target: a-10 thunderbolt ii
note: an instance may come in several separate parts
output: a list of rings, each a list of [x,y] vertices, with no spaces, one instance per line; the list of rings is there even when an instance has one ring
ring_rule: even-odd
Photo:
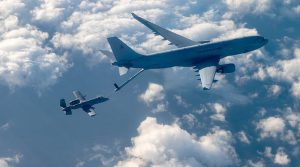
[[[251,36],[243,37],[227,40],[213,42],[209,41],[203,41],[197,42],[189,39],[163,28],[140,17],[132,13],[133,17],[140,22],[153,31],[155,35],[161,35],[164,39],[169,41],[178,48],[171,50],[145,55],[136,52],[119,39],[116,37],[110,37],[108,40],[116,60],[112,65],[118,66],[120,71],[123,69],[136,68],[140,68],[144,70],[151,69],[157,69],[173,67],[177,66],[182,67],[193,67],[198,74],[197,74],[200,78],[203,90],[207,90],[211,89],[216,73],[231,73],[235,71],[235,64],[219,64],[220,59],[229,56],[237,55],[255,50],[267,44],[268,40],[261,36]],[[115,84],[116,90],[118,90],[119,86]]]
[[[92,117],[96,115],[96,113],[94,109],[93,105],[105,102],[110,99],[105,97],[100,96],[93,99],[87,100],[86,101],[85,96],[82,95],[80,91],[73,91],[73,95],[77,98],[75,100],[71,101],[70,102],[68,107],[66,104],[65,99],[61,99],[60,102],[60,106],[67,116],[68,115],[72,115],[72,111],[73,109],[77,109],[81,108],[84,111],[90,116]]]

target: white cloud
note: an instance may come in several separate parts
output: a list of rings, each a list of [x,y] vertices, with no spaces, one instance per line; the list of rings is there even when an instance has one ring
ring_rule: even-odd
[[[227,6],[229,9],[235,12],[238,12],[238,14],[251,13],[262,13],[269,10],[271,6],[271,2],[273,1],[267,0],[223,0],[223,1]]]
[[[249,144],[251,143],[247,136],[246,132],[245,131],[241,131],[238,133],[238,137],[240,141],[244,143]]]
[[[300,14],[300,5],[299,5],[295,7],[294,6],[293,10],[296,14]]]
[[[214,112],[216,113],[212,115],[211,118],[211,119],[219,121],[225,121],[225,114],[227,110],[225,106],[219,103],[211,103],[213,104],[209,104],[209,105],[213,112]]]
[[[11,87],[19,87],[29,85],[35,86],[40,88],[44,88],[54,83],[69,67],[69,66],[65,57],[59,56],[53,53],[44,46],[43,47],[43,43],[47,38],[47,34],[39,31],[33,27],[27,26],[11,30],[1,35],[0,48],[1,57],[0,58],[0,80],[7,84]]]
[[[247,166],[244,167],[265,167],[265,165],[263,161],[259,161],[255,162],[251,160],[249,160]]]
[[[0,19],[4,19],[8,17],[10,15],[18,15],[23,9],[24,11],[25,5],[25,3],[21,0],[4,0],[0,1]]]
[[[275,96],[279,95],[281,93],[282,89],[279,85],[273,85],[269,87],[269,91],[268,89],[270,95]]]
[[[174,97],[178,105],[182,106],[186,108],[190,105],[188,104],[187,104],[183,98],[181,97],[183,96],[178,95],[174,95]]]
[[[265,149],[263,155],[268,158],[272,159],[274,156],[272,152],[272,148],[270,147],[265,147]]]
[[[0,126],[0,131],[5,131],[9,129],[11,125],[9,122],[6,123]]]
[[[142,99],[145,103],[149,104],[156,101],[161,101],[165,99],[165,94],[163,86],[155,83],[149,83],[147,90],[142,94],[140,95],[140,99]]]
[[[189,6],[192,3],[187,3],[180,1],[173,1],[169,0],[155,1],[156,0],[147,1],[124,0],[114,1],[108,0],[99,2],[81,1],[80,4],[66,20],[62,22],[60,29],[61,31],[56,33],[52,40],[52,42],[56,48],[61,48],[69,51],[69,49],[82,51],[84,55],[92,55],[96,58],[98,58],[98,62],[106,58],[99,50],[99,48],[108,48],[106,38],[112,36],[124,37],[126,41],[136,41],[139,36],[143,35],[143,33],[139,33],[135,30],[141,29],[142,25],[132,18],[130,12],[137,12],[143,15],[147,15],[148,17],[157,18],[163,14],[166,14],[165,9],[173,8],[173,9],[180,6],[185,5]],[[41,13],[46,9],[38,9],[37,13]],[[51,6],[58,6],[51,3]],[[60,9],[55,7],[54,9]]]
[[[56,55],[51,48],[47,47],[46,43],[49,37],[48,33],[42,31],[32,25],[23,23],[27,18],[22,16],[22,12],[26,5],[20,1],[1,1],[2,4],[6,9],[2,12],[0,20],[1,25],[3,25],[0,29],[0,79],[1,83],[7,85],[11,88],[27,86],[31,86],[39,90],[46,88],[50,85],[54,84],[59,77],[70,67],[66,58],[67,57]],[[9,9],[8,9],[11,5],[13,6]]]
[[[279,148],[278,147],[277,152],[275,155],[274,162],[275,164],[284,165],[288,165],[290,162],[290,160],[288,156],[284,151],[283,148]]]
[[[163,86],[155,83],[149,83],[147,90],[142,94],[138,97],[149,106],[154,106],[154,109],[153,107],[152,112],[156,113],[157,112],[162,112],[167,111],[167,107],[168,103],[169,102],[165,101],[165,91]]]
[[[237,156],[235,151],[231,144],[233,140],[230,132],[215,127],[211,132],[206,135],[199,138],[182,129],[176,124],[170,125],[158,124],[155,118],[147,117],[140,125],[138,129],[139,136],[132,138],[132,146],[125,149],[126,150],[127,158],[118,162],[117,167],[148,166],[195,166],[231,166],[237,164]]]
[[[287,141],[288,143],[292,145],[296,145],[297,144],[297,140],[293,131],[291,130],[287,130],[286,134],[283,136],[283,140]]]
[[[165,0],[158,1],[154,0],[141,1],[127,0],[118,0],[110,10],[111,13],[113,14],[117,13],[117,14],[131,11],[140,10],[158,9],[166,7],[168,5],[167,3],[171,1]],[[174,4],[173,2],[172,4]]]
[[[267,76],[263,68],[261,67],[259,67],[257,72],[253,74],[253,77],[260,80],[264,80],[266,77]]]
[[[212,109],[217,113],[225,113],[227,110],[225,106],[219,103],[215,103],[211,104]]]
[[[272,160],[275,164],[284,165],[288,165],[290,162],[291,161],[286,153],[285,153],[283,148],[281,147],[278,148],[276,154],[273,154],[272,152],[272,148],[270,147],[265,147],[264,156]]]
[[[271,137],[275,138],[281,134],[283,134],[285,127],[286,126],[284,120],[282,118],[278,117],[271,117],[264,119],[260,120],[258,124],[257,125],[257,129],[261,130],[260,131],[260,135],[262,138]]]
[[[275,64],[274,66],[271,66],[266,69],[266,71],[270,77],[285,81],[286,82],[288,82],[292,84],[292,88],[290,90],[293,96],[297,98],[300,98],[300,73],[298,69],[298,66],[300,62],[300,48],[296,47],[292,50],[294,50],[294,56],[292,59],[282,60],[278,60]]]
[[[299,14],[298,9],[299,4],[297,1],[293,0],[274,0],[276,1],[268,0],[222,0],[223,4],[227,6],[228,11],[225,11],[224,18],[234,18],[234,19],[243,17],[244,16],[250,15],[258,17],[265,17],[273,20],[278,19],[288,18],[297,19],[297,15]]]
[[[117,152],[119,152],[119,147],[118,142],[115,142],[113,146],[109,147],[104,145],[98,144],[96,144],[89,148],[85,148],[84,151],[84,155],[79,158],[81,159],[77,160],[76,167],[90,166],[94,166],[96,164],[99,164],[99,166],[104,167],[110,167],[112,166],[119,160],[120,156],[121,155],[117,155]],[[95,164],[94,165],[90,165],[93,164]]]
[[[181,117],[178,123],[181,125],[183,124],[184,125],[186,124],[188,127],[189,128],[191,129],[197,127],[199,124],[198,119],[193,114],[189,113],[190,114],[186,114]]]
[[[298,139],[300,135],[300,114],[296,112],[293,112],[291,108],[287,108],[287,110],[283,112],[286,112],[285,117],[285,118],[289,125],[292,129],[289,131],[292,131],[288,133],[291,133],[285,136],[285,137],[288,141],[293,142],[296,144],[300,140]],[[291,140],[288,140],[289,139]]]
[[[263,67],[266,65],[263,63],[267,57],[266,56],[264,49],[259,49],[261,50],[257,50],[247,53],[246,53],[241,56],[233,56],[227,57],[222,60],[221,61],[222,64],[230,63],[234,63],[237,67],[235,72],[234,75],[234,79],[235,83],[241,86],[246,86],[247,83],[248,85],[248,81],[255,80],[263,81],[268,75],[266,73]],[[243,99],[240,97],[238,97],[238,99]],[[254,31],[252,35],[255,35]],[[254,92],[254,96],[256,93],[258,92]],[[259,35],[257,33],[256,31],[256,35]],[[222,85],[222,90],[224,86]]]
[[[68,7],[72,7],[71,1],[67,0],[58,0],[54,1],[50,0],[40,0],[41,3],[39,7],[35,7],[31,12],[33,19],[34,20],[42,22],[50,22],[53,24],[57,24],[64,19],[64,14],[65,14]],[[77,1],[73,1],[74,2],[76,2]]]
[[[162,42],[160,37],[155,37],[150,31],[137,21],[133,19],[130,13],[134,12],[154,22],[160,24],[164,27],[170,28],[168,22],[159,23],[164,19],[170,18],[171,14],[173,28],[170,29],[193,40],[205,40],[209,39],[218,40],[226,38],[231,38],[239,36],[252,35],[257,34],[256,30],[245,28],[243,24],[238,25],[232,20],[224,20],[219,18],[217,21],[213,20],[217,17],[218,12],[213,10],[206,11],[202,16],[196,15],[184,16],[181,11],[187,11],[196,4],[191,1],[187,2],[183,1],[166,0],[158,1],[153,0],[149,1],[142,1],[126,0],[112,1],[108,0],[99,2],[82,1],[80,4],[67,19],[60,24],[60,32],[56,33],[52,40],[52,42],[56,48],[69,49],[82,51],[84,55],[93,55],[93,58],[98,58],[98,62],[107,58],[99,52],[99,48],[109,48],[107,44],[106,38],[112,36],[122,37],[122,39],[139,51],[146,52],[160,51],[170,48],[167,41]],[[47,8],[59,10],[55,13],[59,13],[60,5],[64,0],[57,2],[51,2],[48,6],[44,5],[36,10],[43,13]],[[92,6],[97,6],[95,10]],[[49,12],[52,16],[53,13]]]
[[[288,122],[291,127],[296,128],[298,126],[300,126],[300,114],[293,112],[289,113],[286,117],[286,118]]]
[[[0,166],[3,167],[12,167],[16,165],[17,163],[18,165],[20,161],[22,157],[22,155],[20,154],[16,154],[15,156],[11,157],[0,157]]]
[[[292,95],[298,98],[299,100],[300,96],[300,81],[296,81],[298,82],[292,84],[292,88],[291,89]]]
[[[300,117],[297,113],[293,112],[291,108],[288,108],[282,111],[278,109],[278,111],[284,113],[282,117],[277,116],[273,116],[263,119],[258,122],[256,126],[259,131],[259,132],[261,139],[268,138],[266,137],[271,137],[275,139],[279,139],[291,145],[296,145],[298,142],[298,136],[300,135],[299,131],[300,127]]]
[[[167,111],[167,107],[168,103],[165,103],[161,102],[163,103],[158,103],[154,109],[153,108],[151,112],[155,113],[159,112],[163,112]]]

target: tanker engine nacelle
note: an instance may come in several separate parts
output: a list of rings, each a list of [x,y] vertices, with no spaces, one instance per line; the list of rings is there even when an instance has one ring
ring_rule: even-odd
[[[222,64],[224,65],[219,65],[218,69],[217,70],[218,73],[226,74],[227,73],[231,73],[235,72],[235,65],[233,64]]]

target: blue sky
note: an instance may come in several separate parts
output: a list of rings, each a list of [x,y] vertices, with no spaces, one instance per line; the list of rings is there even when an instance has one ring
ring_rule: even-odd
[[[0,77],[1,106],[0,115],[0,167],[22,166],[74,166],[78,167],[103,166],[131,167],[136,166],[238,166],[253,167],[276,166],[299,166],[300,146],[300,115],[299,111],[300,87],[300,52],[299,31],[300,2],[296,0],[224,0],[220,1],[194,0],[183,1],[177,0],[116,0],[88,0],[60,1],[40,0],[2,0],[0,4]],[[110,65],[114,58],[103,55],[98,49],[110,49],[106,37],[118,36],[132,47],[142,53],[150,53],[175,48],[159,38],[155,36],[145,27],[131,17],[131,11],[177,33],[197,41],[204,40],[219,40],[250,35],[261,35],[269,39],[268,45],[257,51],[224,59],[222,63],[235,63],[237,68],[236,73],[216,76],[219,80],[210,91],[202,91],[194,71],[189,68],[175,68],[147,71],[118,93],[113,93],[113,82],[121,83],[137,71],[131,70],[129,74],[119,77],[117,68]],[[91,119],[83,112],[79,110],[69,117],[62,114],[59,107],[59,98],[73,99],[72,90],[80,90],[90,98],[100,95],[111,97],[110,101],[96,106],[97,117]]]

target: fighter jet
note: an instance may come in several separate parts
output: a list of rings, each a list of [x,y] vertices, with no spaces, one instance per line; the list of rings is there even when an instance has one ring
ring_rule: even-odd
[[[110,99],[100,96],[93,99],[87,100],[86,101],[85,96],[82,95],[80,91],[73,91],[73,95],[77,98],[75,100],[71,101],[70,102],[68,107],[66,104],[65,99],[61,99],[60,102],[60,106],[67,116],[68,115],[72,115],[72,109],[77,109],[81,108],[84,111],[90,116],[92,117],[96,115],[96,113],[94,109],[93,105],[105,102],[106,101]]]
[[[197,42],[172,32],[146,20],[132,13],[133,17],[140,22],[153,31],[155,35],[160,35],[164,39],[169,41],[178,48],[162,52],[145,55],[136,52],[119,39],[116,37],[107,38],[113,53],[117,61],[111,64],[119,67],[120,75],[125,68],[127,72],[131,68],[140,68],[145,70],[167,68],[178,66],[179,67],[193,67],[198,76],[204,90],[208,90],[211,89],[212,85],[215,81],[215,74],[219,73],[223,74],[235,72],[235,64],[219,64],[220,59],[230,56],[241,54],[255,50],[267,44],[268,40],[261,36],[250,36],[214,42],[208,41],[201,41]]]

